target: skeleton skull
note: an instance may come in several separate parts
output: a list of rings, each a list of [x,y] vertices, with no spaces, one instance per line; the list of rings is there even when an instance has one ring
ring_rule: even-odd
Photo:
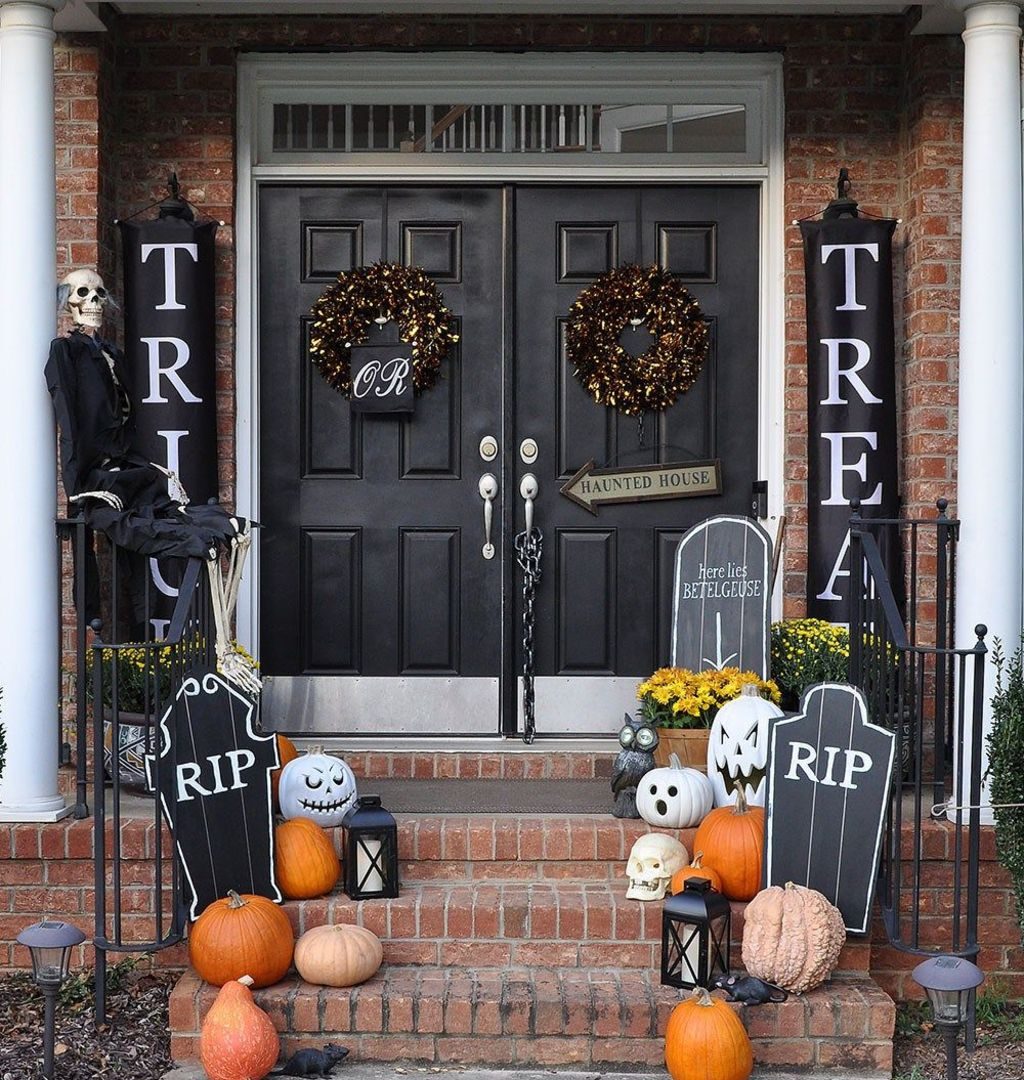
[[[673,874],[687,864],[689,856],[684,846],[675,838],[659,833],[651,833],[640,837],[633,846],[627,864],[627,876],[630,883],[626,894],[627,898],[647,901],[663,899]]]
[[[100,275],[94,271],[82,269],[70,272],[61,283],[62,288],[67,290],[66,307],[76,325],[97,329],[102,326],[105,307],[109,300],[109,296]]]
[[[784,714],[771,702],[760,697],[754,687],[746,686],[741,697],[725,704],[717,713],[710,732],[708,747],[708,775],[714,790],[714,800],[716,807],[736,802],[736,789],[742,785],[748,805],[764,806],[765,780],[771,722]]]

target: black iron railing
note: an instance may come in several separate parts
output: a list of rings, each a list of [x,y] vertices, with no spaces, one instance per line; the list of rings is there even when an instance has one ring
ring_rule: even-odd
[[[174,750],[161,758],[159,724],[177,689],[194,668],[215,666],[215,634],[208,582],[202,559],[187,560],[163,638],[154,638],[154,619],[163,594],[152,587],[147,560],[96,538],[81,520],[58,521],[59,543],[71,545],[75,567],[73,581],[76,621],[74,734],[78,817],[88,816],[88,769],[92,764],[95,878],[96,1022],[105,1023],[105,975],[108,952],[152,953],[182,941],[185,924],[180,863],[173,842],[175,803],[164,812],[153,792],[162,791],[162,773],[175,767]],[[139,741],[132,751],[135,766],[149,762],[150,778],[129,780],[120,737],[125,724],[124,686],[133,683],[141,717]],[[92,619],[97,599],[104,617]],[[93,754],[88,755],[90,728]]]
[[[883,842],[877,895],[888,938],[893,947],[912,953],[954,953],[973,958],[977,953],[981,783],[986,650],[984,626],[976,627],[974,647],[956,649],[954,642],[955,558],[959,523],[946,517],[946,501],[940,499],[935,519],[863,519],[855,506],[851,522],[850,681],[864,690],[872,719],[895,732],[897,762]],[[926,848],[934,808],[949,806],[940,819],[951,824],[947,859],[936,859]],[[881,553],[886,545],[891,552],[901,548],[905,558],[906,608],[899,604]],[[923,889],[932,897],[943,894],[942,915],[923,903]],[[927,917],[927,932],[923,934],[922,915]]]

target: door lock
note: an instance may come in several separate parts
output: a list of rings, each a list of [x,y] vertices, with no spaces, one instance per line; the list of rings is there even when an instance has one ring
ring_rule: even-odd
[[[490,473],[485,473],[480,478],[478,484],[478,490],[483,502],[485,543],[482,548],[482,555],[484,559],[489,560],[494,559],[495,549],[491,541],[491,535],[493,515],[493,501],[498,492],[498,483],[496,477]]]
[[[494,460],[498,453],[498,443],[495,437],[491,435],[486,435],[480,440],[479,447],[479,453],[482,460],[489,462]]]
[[[527,464],[531,464],[536,461],[539,453],[539,449],[535,440],[531,438],[524,438],[520,445],[520,456],[522,461]]]

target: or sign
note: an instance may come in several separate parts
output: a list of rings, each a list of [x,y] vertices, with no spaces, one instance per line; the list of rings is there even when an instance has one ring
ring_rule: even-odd
[[[721,494],[720,462],[716,460],[685,463],[638,466],[631,468],[596,468],[592,459],[561,487],[561,493],[593,514],[597,514],[596,506]]]
[[[696,671],[734,667],[754,672],[763,678],[768,677],[771,540],[759,523],[746,517],[718,516],[698,524],[686,534],[676,550],[673,598],[672,665]]]
[[[808,350],[808,503],[807,614],[831,621],[847,621],[850,589],[849,540],[850,501],[859,498],[863,517],[898,518],[896,388],[891,243],[896,221],[847,217],[801,222],[805,258]],[[902,582],[898,537],[881,538],[890,581]]]
[[[412,345],[401,343],[396,345],[376,345],[354,346],[351,351],[351,404],[353,411],[367,413],[411,413],[415,409],[412,376]]]
[[[784,885],[789,881],[818,890],[840,909],[849,932],[867,932],[880,854],[883,825],[889,801],[895,748],[895,734],[868,722],[866,702],[858,688],[843,684],[819,684],[806,690],[797,717],[775,721],[770,736],[765,872],[767,885]]]
[[[279,765],[276,737],[257,735],[253,727],[254,704],[211,670],[186,678],[160,722],[159,770],[152,755],[146,761],[150,787],[158,786],[164,816],[173,835],[192,894],[188,918],[195,919],[211,901],[227,896],[228,890],[282,899],[274,878],[273,833],[270,772]]]

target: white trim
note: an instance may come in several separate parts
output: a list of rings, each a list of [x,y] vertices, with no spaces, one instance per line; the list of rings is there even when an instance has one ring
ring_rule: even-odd
[[[584,54],[492,54],[482,61],[480,52],[395,57],[391,54],[365,54],[337,57],[247,54],[238,61],[236,249],[236,501],[240,513],[259,519],[258,462],[258,329],[256,320],[257,194],[260,181],[402,181],[504,182],[758,183],[761,189],[758,473],[769,482],[768,516],[777,520],[784,505],[784,387],[785,343],[784,278],[784,149],[782,59],[778,54]],[[410,161],[396,153],[353,164],[343,159],[319,164],[256,164],[260,103],[267,101],[271,88],[293,87],[307,94],[317,82],[337,81],[344,71],[346,96],[356,90],[385,103],[389,97],[409,101],[409,87],[442,77],[446,92],[455,87],[503,100],[510,85],[496,81],[501,74],[542,99],[560,90],[601,94],[621,87],[633,103],[645,95],[686,99],[690,87],[756,89],[760,105],[750,116],[759,122],[760,164],[622,162],[612,155],[584,170],[568,159],[527,162],[500,154],[492,163],[469,154],[460,162]],[[255,650],[258,633],[259,534],[239,599],[237,634],[246,647]]]

